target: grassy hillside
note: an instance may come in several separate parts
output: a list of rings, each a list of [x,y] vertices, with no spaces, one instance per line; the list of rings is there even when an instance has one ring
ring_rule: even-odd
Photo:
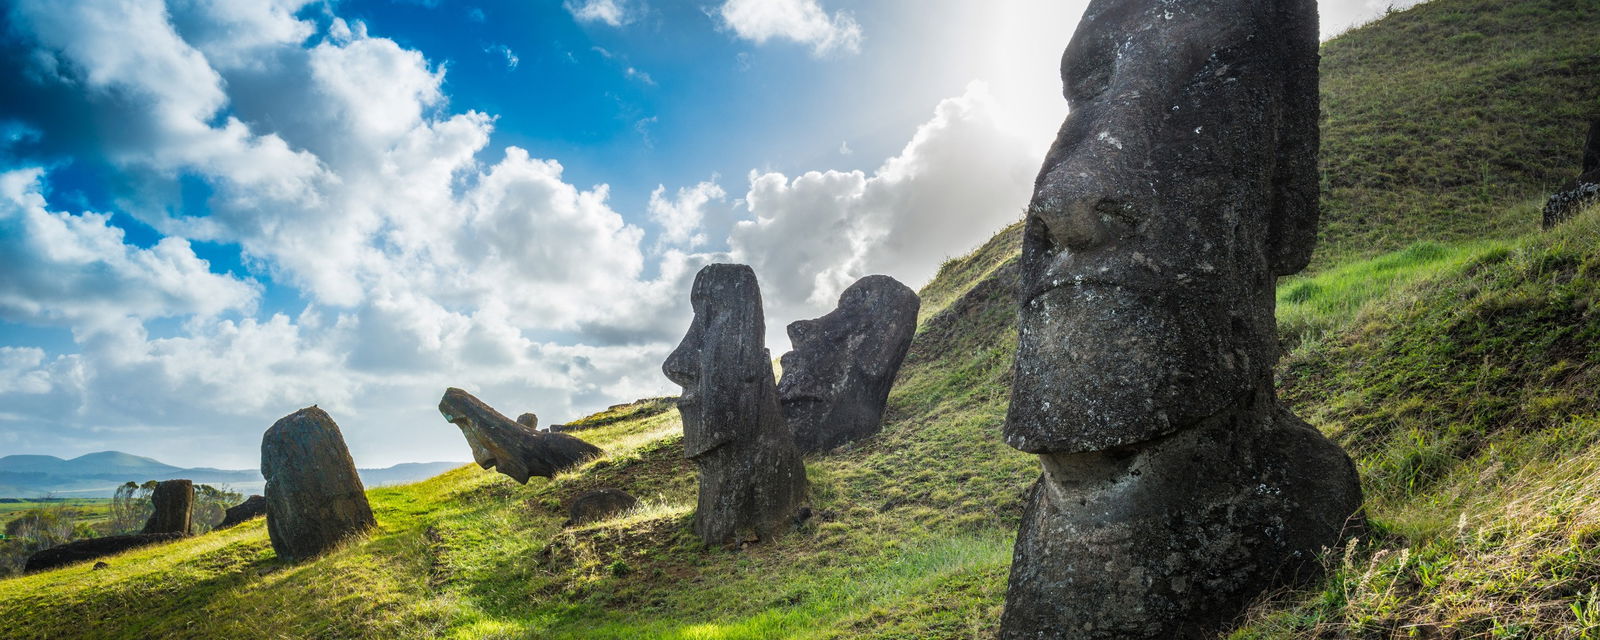
[[[1486,238],[1505,239],[1535,229],[1546,190],[1577,175],[1587,114],[1600,114],[1600,0],[1434,0],[1341,35],[1322,46],[1323,144],[1321,158],[1324,218],[1314,268],[1400,249],[1416,241],[1457,242]]]
[[[1534,232],[1534,194],[1543,183],[1567,177],[1576,164],[1582,91],[1596,88],[1597,2],[1436,0],[1325,45],[1325,156],[1328,222],[1316,272],[1280,283],[1280,324],[1291,349],[1280,370],[1282,393],[1295,410],[1344,444],[1359,461],[1375,532],[1326,560],[1330,578],[1301,591],[1274,594],[1254,607],[1235,638],[1600,638],[1600,378],[1600,211],[1592,211],[1552,233]],[[1023,493],[1037,474],[1036,462],[999,441],[1015,344],[1014,285],[1018,232],[1004,229],[969,256],[949,261],[924,291],[919,331],[892,394],[882,435],[807,462],[814,517],[780,540],[737,550],[702,549],[685,529],[694,493],[693,470],[682,458],[677,412],[654,400],[619,407],[585,420],[580,436],[605,448],[608,455],[576,471],[523,486],[470,465],[418,484],[369,490],[380,527],[369,536],[312,562],[291,566],[274,558],[260,522],[114,558],[106,571],[81,566],[0,581],[0,636],[24,638],[407,637],[504,638],[960,638],[990,636],[997,622]],[[620,487],[644,499],[639,510],[611,520],[562,530],[563,504],[585,489]]]

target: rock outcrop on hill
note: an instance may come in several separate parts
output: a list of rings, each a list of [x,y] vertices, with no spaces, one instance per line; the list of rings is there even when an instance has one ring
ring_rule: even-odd
[[[873,275],[858,280],[841,294],[836,309],[820,318],[792,322],[787,328],[793,349],[781,358],[783,374],[777,389],[786,419],[801,453],[825,451],[879,432],[887,397],[909,347],[916,327],[920,300],[913,290],[889,276]]]
[[[438,406],[443,417],[460,428],[472,451],[475,461],[484,469],[492,468],[524,484],[533,476],[550,477],[602,454],[602,450],[578,438],[566,434],[538,432],[531,426],[512,421],[467,392],[454,387],[447,389]]]
[[[151,495],[153,511],[142,531],[143,534],[176,533],[189,536],[192,532],[192,514],[195,498],[193,483],[187,479],[175,479],[158,482]]]
[[[564,527],[574,526],[602,520],[626,511],[637,505],[638,501],[633,495],[616,488],[603,488],[585,492],[574,498],[568,508],[569,519],[563,523]]]
[[[695,278],[691,294],[694,317],[686,336],[663,364],[664,375],[684,389],[677,402],[683,421],[685,454],[698,468],[698,497],[693,530],[707,544],[720,545],[779,536],[791,522],[807,489],[805,469],[781,410],[769,354],[764,345],[764,320],[760,292],[754,272],[746,265],[714,264],[704,267]]]
[[[1031,492],[1017,540],[1001,626],[1001,638],[1207,638],[1263,590],[1316,569],[1314,554],[1335,543],[1362,503],[1355,467],[1341,449],[1277,404],[1271,370],[1279,355],[1274,314],[1276,277],[1301,270],[1312,255],[1318,213],[1318,25],[1315,0],[1202,0],[1177,4],[1154,0],[1092,0],[1061,63],[1071,111],[1046,159],[1027,214],[1021,262],[1021,322],[1013,391],[1004,431],[1008,445],[1039,456],[1044,470]]]
[[[1549,197],[1543,210],[1542,227],[1548,229],[1561,223],[1588,206],[1600,203],[1600,117],[1591,122],[1583,153],[1580,176],[1566,183],[1555,193]]]
[[[354,464],[338,426],[326,412],[314,405],[284,417],[267,430],[263,438],[261,472],[266,479],[265,492],[267,527],[272,546],[281,558],[298,561],[324,553],[345,539],[362,533],[376,524]]]

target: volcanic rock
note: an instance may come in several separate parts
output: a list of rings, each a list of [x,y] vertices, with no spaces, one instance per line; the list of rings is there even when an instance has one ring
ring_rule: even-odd
[[[786,327],[793,349],[781,358],[783,374],[778,388],[781,404],[799,450],[803,453],[825,451],[849,442],[875,435],[881,429],[882,416],[892,384],[910,346],[921,301],[913,290],[887,275],[871,275],[857,281],[841,294],[836,309],[820,318],[797,321]]]
[[[1549,229],[1568,219],[1578,212],[1589,206],[1600,203],[1600,119],[1596,119],[1590,125],[1582,160],[1582,173],[1574,180],[1567,182],[1555,193],[1548,198],[1542,213],[1542,228]]]
[[[566,527],[589,523],[605,519],[633,508],[638,502],[634,496],[615,488],[603,488],[582,493],[575,498],[569,507],[569,519],[562,525]]]
[[[251,519],[265,515],[266,511],[266,499],[260,495],[251,495],[243,502],[227,509],[223,521],[216,526],[214,530],[218,530],[235,526]]]
[[[361,482],[337,424],[320,408],[312,406],[284,417],[267,430],[263,438],[261,471],[266,480],[265,494],[267,527],[273,548],[280,557],[295,561],[306,559],[327,551],[342,541],[375,526],[375,521]]]
[[[662,366],[666,376],[684,389],[677,403],[683,421],[685,456],[697,465],[699,490],[693,530],[708,545],[732,545],[746,540],[749,534],[764,540],[780,535],[792,521],[806,490],[805,469],[781,410],[768,351],[764,346],[764,320],[759,289],[754,272],[746,265],[712,264],[698,272],[690,295],[694,318],[686,336]]]
[[[517,416],[516,423],[527,427],[530,429],[537,430],[538,426],[538,419],[537,415],[531,412],[527,412]]]

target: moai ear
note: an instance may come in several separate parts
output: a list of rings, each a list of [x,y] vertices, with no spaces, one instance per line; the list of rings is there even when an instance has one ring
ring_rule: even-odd
[[[1317,237],[1320,189],[1318,168],[1319,118],[1290,119],[1280,121],[1272,207],[1269,212],[1267,245],[1266,250],[1270,269],[1276,275],[1283,276],[1299,272],[1309,263]],[[1286,65],[1283,114],[1319,113],[1318,54],[1316,34],[1318,26],[1315,2],[1296,2],[1286,4],[1278,14],[1283,23],[1281,64]]]

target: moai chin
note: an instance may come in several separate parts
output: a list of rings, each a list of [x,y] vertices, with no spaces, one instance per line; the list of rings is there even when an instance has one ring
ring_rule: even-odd
[[[836,309],[819,318],[793,322],[786,328],[794,349],[781,357],[783,372],[778,391],[787,422],[802,453],[824,451],[879,433],[889,392],[913,338],[921,301],[915,292],[890,276],[870,275],[855,282],[841,294]]]
[[[685,338],[663,364],[664,375],[684,389],[677,402],[683,421],[685,456],[698,467],[699,491],[693,530],[706,544],[721,545],[739,542],[746,533],[763,540],[779,535],[795,514],[806,489],[805,469],[781,413],[770,357],[764,345],[764,321],[758,284],[752,270],[746,265],[714,264],[704,267],[695,278],[691,295],[694,318]]]
[[[1261,590],[1312,568],[1313,554],[1339,541],[1345,522],[1359,510],[1360,494],[1354,467],[1342,450],[1277,404],[1271,370],[1278,357],[1274,313],[1275,278],[1302,270],[1314,246],[1317,217],[1318,25],[1315,0],[1092,0],[1061,61],[1064,92],[1072,108],[1044,162],[1027,215],[1023,242],[1019,349],[1004,439],[1014,447],[1040,456],[1043,472],[1031,493],[1015,549],[1001,631],[1002,638],[1190,638],[1213,634]]]

